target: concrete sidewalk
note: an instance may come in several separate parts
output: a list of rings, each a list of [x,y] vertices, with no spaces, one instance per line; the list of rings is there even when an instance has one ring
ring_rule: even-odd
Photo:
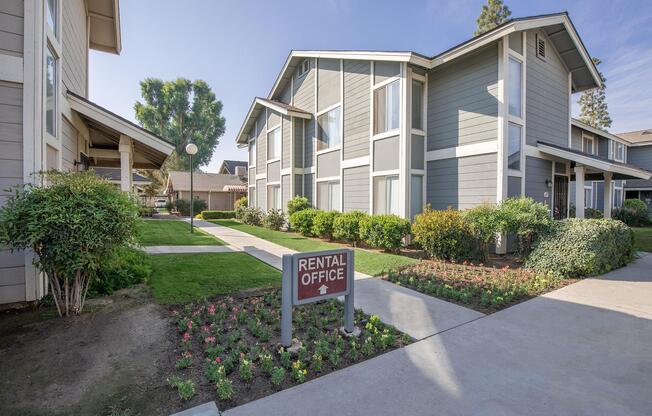
[[[422,339],[484,316],[483,314],[448,302],[443,301],[371,276],[356,271],[356,280],[354,300],[355,307],[363,310],[368,314],[378,315],[382,321],[392,326],[416,339]],[[240,249],[280,270],[282,269],[282,255],[287,254],[292,254],[297,252],[240,231],[201,220],[195,220],[195,224],[202,230],[215,236],[236,249]]]
[[[649,415],[652,404],[652,257],[647,255],[629,266],[600,277],[588,279],[420,341],[408,346],[267,397],[223,412],[227,416],[254,415],[433,415]]]

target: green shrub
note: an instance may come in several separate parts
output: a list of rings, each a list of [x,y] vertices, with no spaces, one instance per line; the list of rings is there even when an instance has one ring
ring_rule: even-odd
[[[263,218],[263,213],[259,208],[255,207],[247,207],[242,210],[242,214],[241,221],[246,224],[250,225],[259,226],[262,224]]]
[[[212,210],[205,210],[201,211],[201,215],[204,220],[225,219],[230,219],[235,218],[235,211]]]
[[[369,215],[360,211],[350,211],[352,212],[347,212],[340,215],[336,218],[333,224],[333,237],[339,240],[343,240],[355,245],[361,241],[360,234],[360,221]]]
[[[368,216],[360,220],[360,238],[369,246],[397,252],[401,247],[403,238],[407,236],[410,232],[410,222],[395,215],[388,214],[386,215],[378,215]]]
[[[290,227],[294,230],[300,233],[305,236],[313,236],[313,221],[315,217],[319,211],[314,209],[305,209],[307,210],[298,211],[294,213],[290,216]]]
[[[434,210],[427,206],[423,213],[416,216],[412,225],[412,232],[416,243],[425,251],[428,256],[435,258],[454,261],[466,260],[474,257],[476,243],[471,226],[465,221],[461,213],[450,208],[446,210]]]
[[[333,235],[333,226],[335,219],[341,214],[336,211],[318,211],[313,220],[313,225],[312,230],[313,234],[321,238],[327,239],[331,239]]]
[[[176,199],[172,204],[182,216],[190,216],[190,201],[186,199]],[[193,213],[196,214],[206,210],[207,206],[207,203],[201,199],[195,198],[193,202]]]
[[[518,240],[518,247],[520,253],[527,254],[531,249],[532,244],[539,235],[548,230],[553,221],[548,207],[541,203],[535,202],[532,198],[526,197],[519,197],[505,199],[498,207],[497,212],[497,217],[498,231],[509,234],[514,234]]]
[[[235,218],[242,221],[243,217],[244,210],[248,208],[248,198],[246,197],[242,197],[235,202],[234,207]]]
[[[281,210],[271,209],[265,214],[263,221],[264,227],[274,230],[280,230],[285,225],[286,219],[285,214]]]
[[[642,201],[638,199],[628,199],[623,202],[623,206],[613,211],[613,218],[620,220],[629,226],[644,226],[649,224],[649,212],[646,204]]]
[[[497,210],[494,205],[487,204],[483,204],[462,212],[462,219],[469,226],[472,233],[476,240],[481,257],[485,260],[489,246],[494,239],[498,230],[498,221]]]
[[[112,253],[101,260],[101,265],[94,279],[93,278],[88,290],[88,296],[95,297],[102,295],[110,295],[116,290],[128,287],[137,284],[146,282],[151,275],[152,271],[151,263],[148,255],[141,250],[127,246],[122,246],[116,248]]]
[[[154,208],[146,207],[139,207],[138,209],[138,213],[140,217],[152,217],[155,212],[156,214],[156,210]]]
[[[303,197],[297,195],[288,201],[288,205],[287,210],[288,217],[296,212],[304,210],[311,208],[307,198]]]
[[[634,235],[632,230],[620,221],[609,219],[566,219],[555,223],[537,239],[532,251],[526,261],[525,266],[537,272],[548,273],[561,277],[570,278],[589,276],[601,274],[625,265],[634,257]]]
[[[165,204],[165,209],[169,212],[173,209],[174,205],[172,202],[172,201],[167,200]]]

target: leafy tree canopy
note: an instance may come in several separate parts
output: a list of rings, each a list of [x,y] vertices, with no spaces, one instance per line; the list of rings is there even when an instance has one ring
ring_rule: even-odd
[[[154,78],[147,78],[140,83],[144,103],[137,101],[135,105],[136,118],[142,126],[166,138],[175,145],[175,149],[164,165],[165,170],[187,170],[189,166],[189,158],[185,151],[185,146],[192,141],[198,148],[198,152],[193,158],[193,163],[195,167],[208,164],[212,156],[213,152],[225,130],[225,119],[221,114],[223,105],[216,97],[207,83],[201,80],[192,81],[182,78],[172,81],[165,81]]]
[[[594,127],[605,130],[611,126],[612,120],[610,117],[606,100],[606,79],[600,71],[599,74],[603,82],[602,87],[591,89],[583,92],[580,97],[578,102],[580,106],[580,115],[579,117],[581,121]],[[596,66],[600,64],[601,60],[597,58],[591,58]]]
[[[477,27],[474,33],[474,36],[480,35],[498,26],[508,20],[511,15],[511,12],[507,6],[503,4],[503,0],[488,0],[487,4],[482,6],[482,10],[476,21],[477,23]]]

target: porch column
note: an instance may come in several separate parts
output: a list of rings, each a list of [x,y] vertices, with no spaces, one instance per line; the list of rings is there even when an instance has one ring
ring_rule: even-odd
[[[133,161],[132,140],[127,136],[121,134],[119,144],[121,179],[121,190],[124,192],[132,192],[132,167]]]
[[[585,184],[585,167],[581,165],[577,165],[574,169],[576,178],[575,177],[576,189],[575,196],[576,218],[585,218],[585,192],[584,188]]]
[[[613,185],[612,181],[613,173],[611,172],[604,172],[604,208],[603,212],[604,214],[604,218],[611,218],[612,208],[612,198],[611,200]]]

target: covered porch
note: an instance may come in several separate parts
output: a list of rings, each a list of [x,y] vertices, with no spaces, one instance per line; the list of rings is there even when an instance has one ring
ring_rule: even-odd
[[[174,145],[163,138],[121,117],[81,96],[68,91],[67,96],[69,107],[81,120],[86,130],[87,141],[85,149],[80,149],[78,168],[83,169],[96,169],[100,172],[110,172],[112,181],[118,185],[123,192],[134,192],[135,186],[144,184],[137,179],[141,177],[134,174],[134,169],[160,169],[166,159],[174,149]]]
[[[604,218],[612,218],[612,197],[614,181],[623,180],[642,179],[647,180],[652,177],[652,172],[646,170],[630,164],[614,161],[600,156],[588,154],[577,150],[539,141],[536,146],[541,153],[570,162],[571,171],[567,181],[574,181],[576,189],[574,201],[570,201],[570,194],[568,190],[569,183],[553,182],[553,194],[557,195],[561,194],[559,187],[566,187],[567,204],[574,203],[576,211],[574,215],[578,218],[585,218],[586,205],[584,188],[586,184],[592,181],[600,181],[604,182],[603,201],[604,208],[603,212]]]

